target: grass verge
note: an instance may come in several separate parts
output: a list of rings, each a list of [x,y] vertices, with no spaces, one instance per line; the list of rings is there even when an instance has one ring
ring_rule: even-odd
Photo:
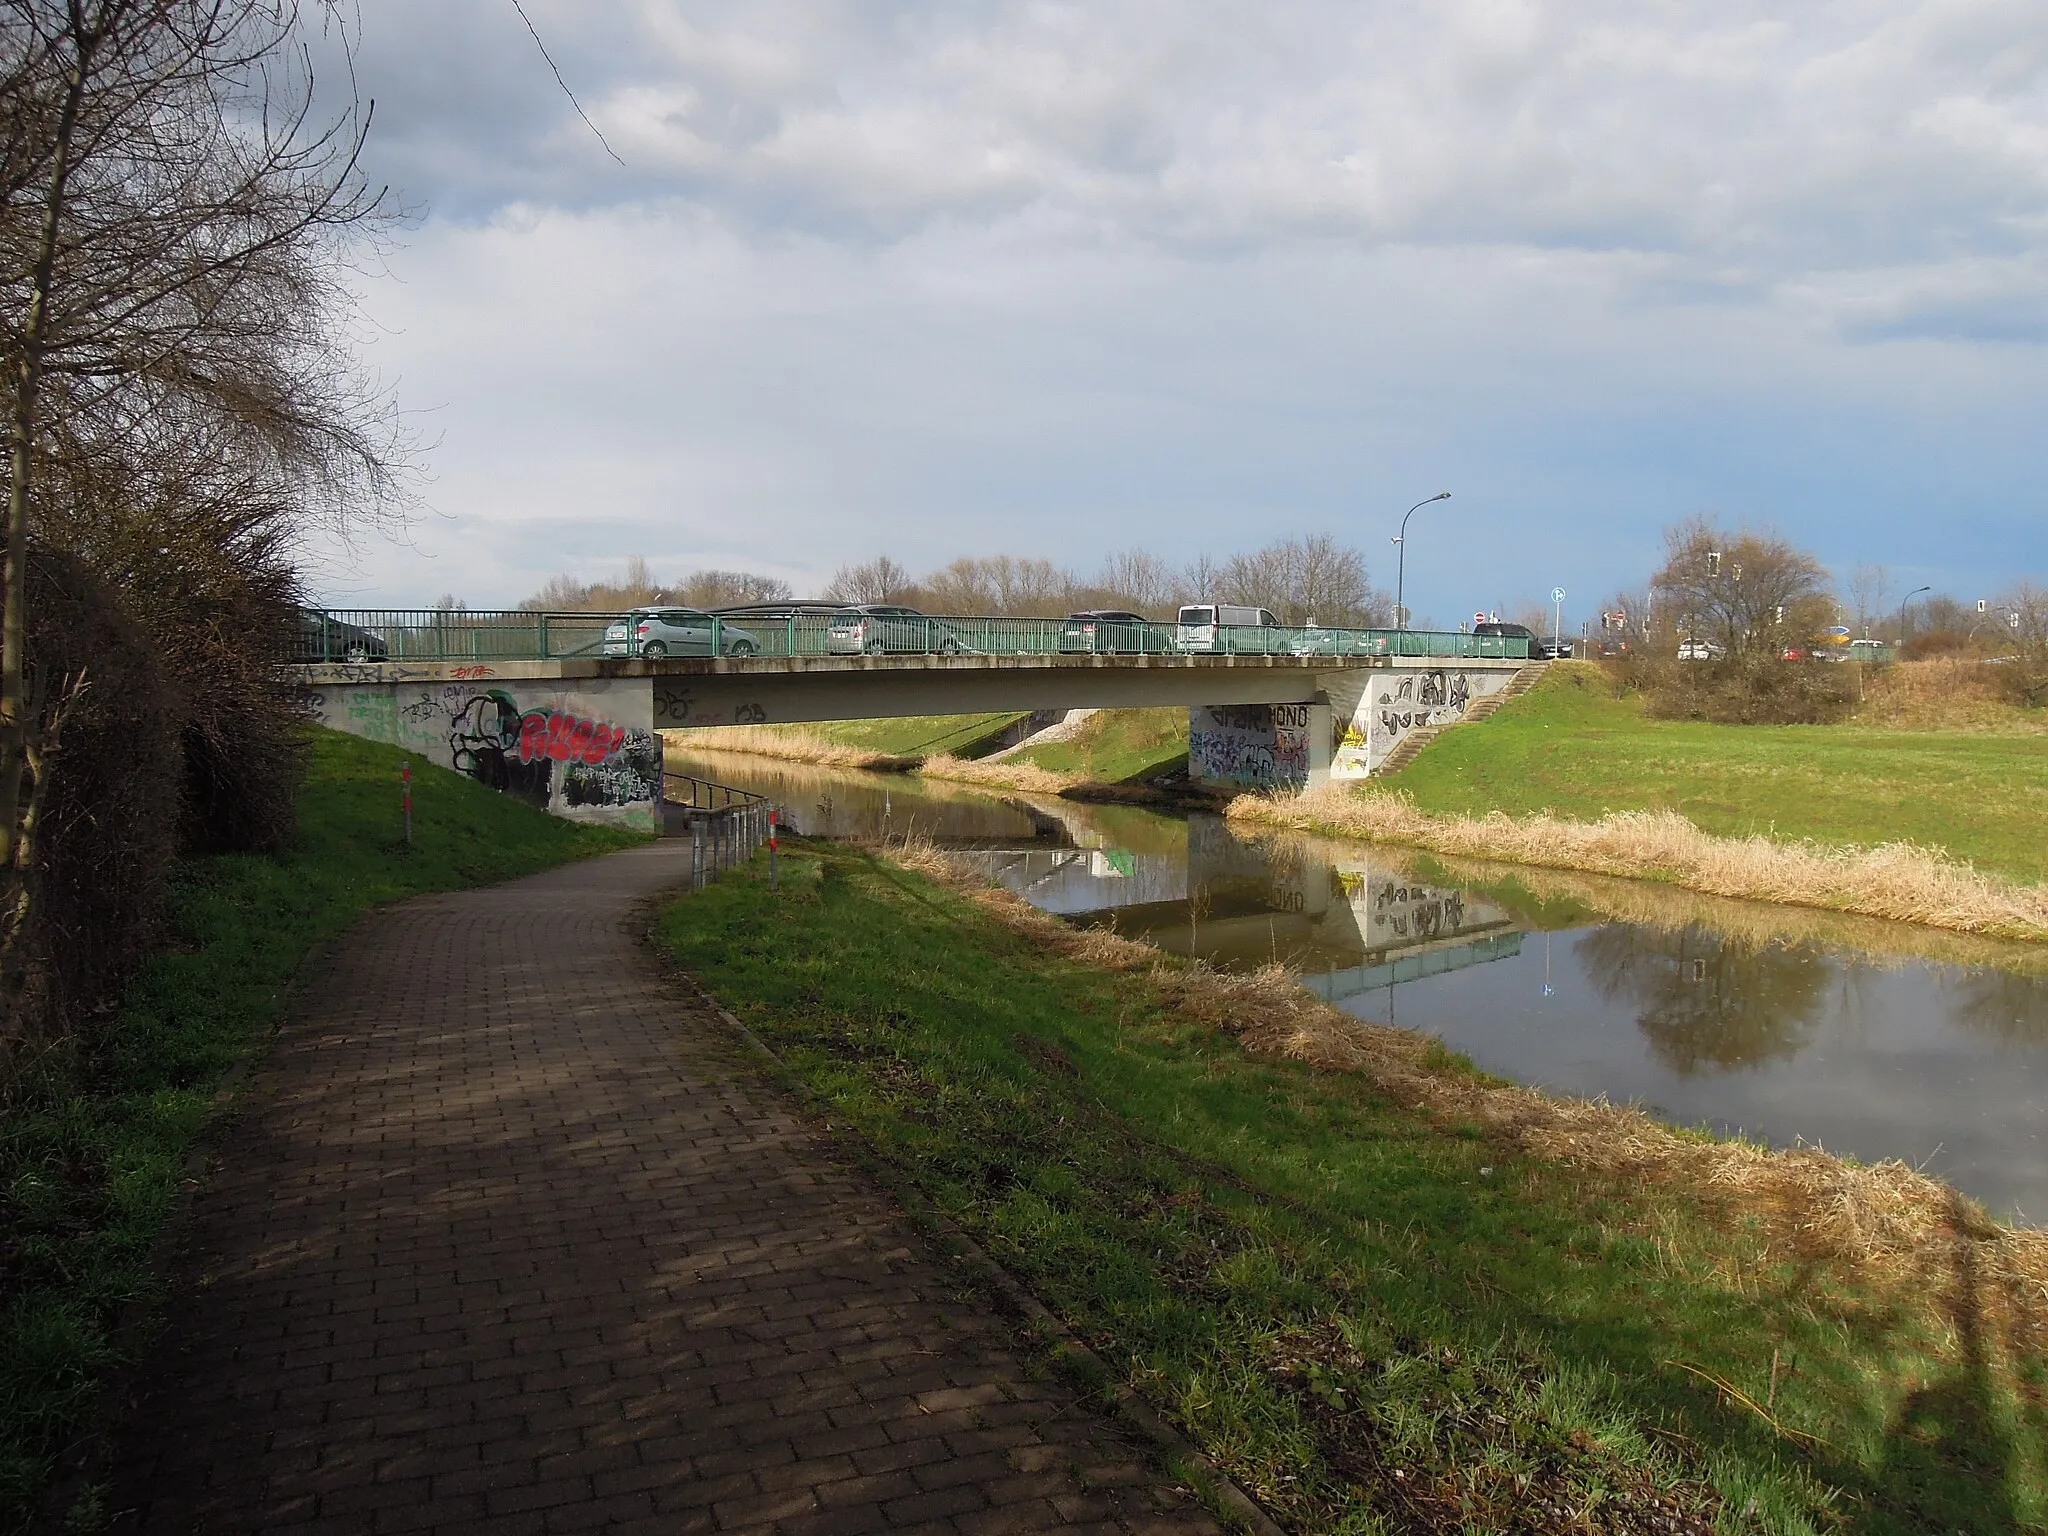
[[[1646,719],[1636,698],[1617,698],[1603,670],[1587,663],[1560,663],[1528,694],[1509,702],[1486,722],[1444,731],[1394,780],[1419,812],[1438,818],[1545,813],[1582,823],[1620,812],[1674,812],[1709,834],[1852,847],[1908,842],[2020,881],[2048,881],[2048,760],[2037,734],[1899,730],[1858,726],[1732,726]]]
[[[974,1236],[1286,1523],[1312,1532],[2014,1532],[2048,1515],[2048,1417],[2039,1330],[2043,1240],[2004,1229],[1912,1172],[1711,1142],[1607,1106],[1571,1104],[1485,1081],[1443,1047],[1326,1010],[1282,975],[1221,977],[1098,932],[1070,930],[1000,894],[842,847],[791,845],[780,896],[749,870],[667,908],[659,932],[678,959],[769,1042],[819,1101]]]
[[[401,844],[398,776],[406,754],[346,735],[316,730],[291,847],[276,857],[228,856],[187,861],[175,872],[164,949],[136,978],[118,1011],[88,1037],[33,1058],[7,1087],[0,1137],[0,1531],[25,1528],[61,1448],[89,1422],[103,1382],[140,1340],[131,1334],[139,1306],[145,1321],[158,1296],[153,1251],[185,1188],[187,1160],[204,1133],[217,1088],[234,1065],[259,1046],[278,1020],[293,978],[310,950],[374,905],[419,893],[495,882],[640,841],[639,835],[555,819],[446,770],[413,759],[414,843]]]

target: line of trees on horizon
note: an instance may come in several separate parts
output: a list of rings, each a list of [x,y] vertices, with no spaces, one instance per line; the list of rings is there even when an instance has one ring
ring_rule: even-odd
[[[1267,608],[1290,626],[1312,621],[1327,627],[1381,627],[1394,623],[1393,600],[1371,584],[1363,552],[1323,532],[1279,541],[1219,561],[1206,554],[1180,566],[1139,547],[1114,552],[1091,574],[1045,559],[1004,554],[960,558],[918,575],[887,554],[840,566],[815,600],[846,604],[899,603],[933,613],[998,617],[1054,616],[1087,609],[1122,609],[1161,619],[1185,603],[1216,601]],[[792,587],[780,579],[743,571],[705,570],[660,582],[644,557],[633,556],[617,581],[587,581],[561,574],[520,606],[543,611],[615,611],[656,602],[704,609],[794,599]]]

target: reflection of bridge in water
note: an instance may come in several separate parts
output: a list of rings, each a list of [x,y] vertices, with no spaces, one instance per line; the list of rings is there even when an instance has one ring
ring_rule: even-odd
[[[1191,818],[1186,849],[1154,852],[1098,846],[987,848],[961,851],[1002,884],[1047,910],[1074,918],[1096,918],[1115,932],[1237,970],[1280,961],[1300,971],[1305,986],[1332,1002],[1396,984],[1513,956],[1520,952],[1522,932],[1507,910],[1461,891],[1420,883],[1390,864],[1373,867],[1370,849],[1326,861],[1296,846],[1243,843],[1219,817]],[[1075,825],[1075,843],[1102,843],[1100,833]],[[1048,806],[1040,816],[1057,821],[1059,812]]]

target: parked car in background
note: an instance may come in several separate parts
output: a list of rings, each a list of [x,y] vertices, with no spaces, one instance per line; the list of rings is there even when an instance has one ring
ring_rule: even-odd
[[[1059,648],[1062,653],[1133,654],[1156,654],[1168,652],[1174,648],[1172,636],[1165,626],[1155,624],[1136,613],[1124,610],[1091,610],[1069,614],[1062,628]]]
[[[942,620],[931,618],[908,606],[876,604],[842,608],[833,614],[826,631],[826,648],[829,653],[877,655],[895,653],[959,655],[966,648],[959,635]]]
[[[332,617],[317,609],[301,608],[299,612],[300,636],[295,660],[302,663],[324,663],[339,662],[362,663],[389,660],[388,645],[384,638],[370,630]]]
[[[1473,633],[1477,636],[1509,640],[1522,640],[1526,645],[1526,655],[1532,659],[1544,659],[1553,654],[1550,643],[1522,624],[1502,621],[1486,621],[1474,624]],[[1567,647],[1561,653],[1567,656],[1571,653]]]
[[[1232,629],[1280,629],[1280,622],[1269,610],[1251,606],[1210,603],[1184,606],[1178,610],[1174,641],[1176,648],[1184,652],[1212,652],[1235,648],[1255,650],[1268,648],[1260,637],[1248,636],[1232,639],[1223,632]],[[1272,637],[1272,644],[1277,649],[1278,637]]]
[[[1681,641],[1677,653],[1677,659],[1681,661],[1706,661],[1722,659],[1726,655],[1725,648],[1714,642],[1688,638]]]
[[[758,636],[737,624],[715,620],[713,615],[701,610],[672,606],[649,606],[634,609],[607,627],[602,644],[602,655],[659,659],[669,656],[713,656],[715,631],[719,650],[726,656],[743,658],[757,655],[762,650]]]

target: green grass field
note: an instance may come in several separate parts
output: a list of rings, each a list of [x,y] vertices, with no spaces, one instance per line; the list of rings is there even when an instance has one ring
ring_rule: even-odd
[[[2048,879],[2048,739],[2016,734],[1919,733],[1854,726],[1731,726],[1646,719],[1637,698],[1616,698],[1598,668],[1567,664],[1484,722],[1445,731],[1386,785],[1411,796],[1418,808],[1436,814],[1549,811],[1592,820],[1612,810],[1675,809],[1709,832],[1866,845],[1901,839],[1940,847],[1987,870],[2029,880]]]
[[[1126,710],[1104,710],[1086,719],[1073,737],[1020,751],[1014,759],[1055,772],[1085,774],[1097,782],[1115,784],[1151,778],[1185,762],[1189,748],[1188,710],[1178,707]]]
[[[178,868],[170,898],[165,949],[134,981],[117,1016],[85,1048],[33,1060],[9,1087],[0,1135],[0,1459],[0,1531],[24,1529],[49,1472],[51,1456],[84,1421],[124,1342],[112,1330],[124,1308],[156,1299],[151,1250],[178,1200],[187,1157],[204,1133],[216,1088],[233,1065],[262,1044],[279,1019],[287,988],[308,952],[372,906],[420,893],[494,882],[640,841],[636,834],[571,824],[492,792],[465,777],[413,758],[415,842],[409,851],[400,840],[400,750],[316,730],[293,844],[278,857],[228,856],[189,861]]]
[[[780,895],[749,869],[668,908],[659,931],[678,959],[775,1048],[830,1122],[852,1127],[884,1167],[959,1222],[1294,1529],[1329,1536],[1422,1532],[1841,1532],[1864,1536],[2019,1532],[2048,1514],[2043,1367],[1971,1358],[1934,1307],[1855,1290],[1822,1265],[1764,1263],[1739,1211],[1707,1211],[1691,1196],[1581,1174],[1387,1100],[1368,1080],[1257,1056],[1167,1010],[1149,978],[1075,965],[938,885],[856,850],[798,843],[785,852]],[[1772,1406],[1770,1422],[1695,1373],[1705,1372]],[[1471,1070],[1439,1051],[1439,1070]]]

